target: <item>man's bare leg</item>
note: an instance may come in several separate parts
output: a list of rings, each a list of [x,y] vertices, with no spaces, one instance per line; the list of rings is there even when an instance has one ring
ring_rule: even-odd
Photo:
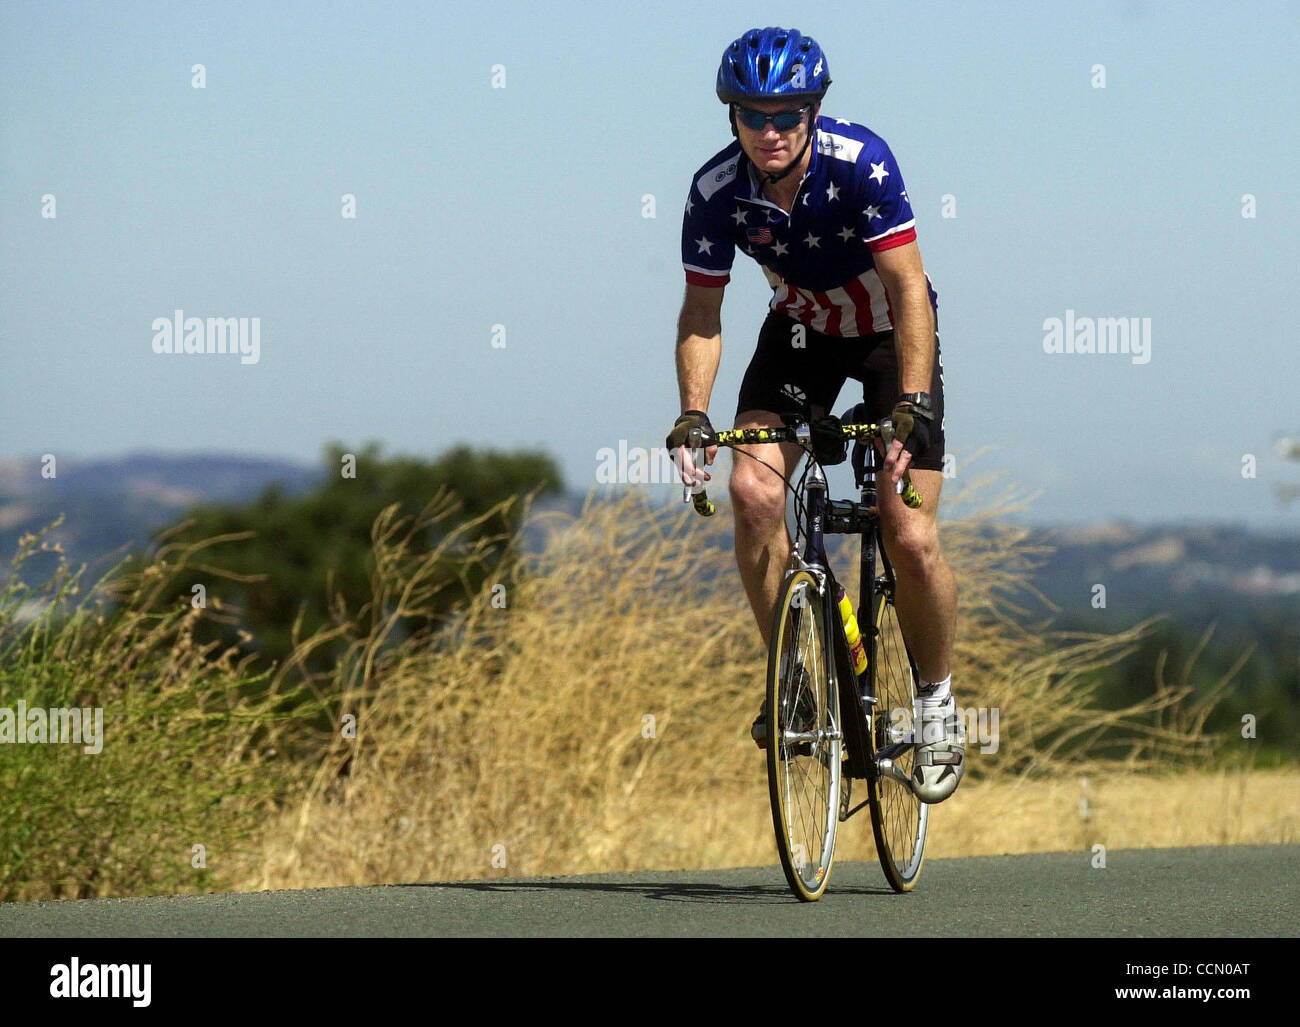
[[[965,736],[950,679],[956,615],[956,582],[939,546],[936,516],[943,477],[939,471],[913,470],[910,478],[925,501],[919,510],[909,510],[882,475],[880,497],[882,536],[897,579],[895,606],[900,626],[924,683],[917,682],[919,701],[915,714],[918,739],[911,772],[913,792],[925,803],[941,802],[953,794],[963,775],[965,766]]]
[[[781,583],[790,564],[792,544],[786,522],[786,483],[804,451],[793,443],[734,447],[748,452],[771,465],[779,474],[748,457],[733,451],[733,465],[729,486],[735,521],[735,549],[739,572],[765,646],[769,645],[774,612]],[[770,411],[750,410],[737,415],[735,428],[782,427],[780,416]]]
[[[878,479],[879,497],[885,546],[898,581],[895,606],[901,628],[922,677],[929,682],[943,681],[951,672],[956,616],[957,591],[955,578],[941,550],[936,520],[943,478],[940,471],[914,469],[910,473],[913,484],[925,501],[918,510],[908,509],[883,475]]]

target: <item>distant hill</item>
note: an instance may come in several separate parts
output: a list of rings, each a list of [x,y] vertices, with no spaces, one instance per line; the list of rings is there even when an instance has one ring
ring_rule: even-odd
[[[1061,625],[1119,628],[1151,612],[1166,611],[1198,623],[1211,616],[1246,616],[1257,607],[1300,609],[1300,534],[1263,535],[1230,525],[1137,526],[1101,523],[1079,528],[1048,526],[1034,529],[1031,540],[1056,548],[1030,582],[1060,608]],[[288,461],[198,454],[179,456],[139,453],[112,460],[84,461],[60,460],[55,479],[42,479],[39,460],[0,460],[0,567],[13,552],[20,534],[40,529],[62,513],[67,518],[57,534],[72,561],[103,569],[105,558],[129,545],[146,545],[153,532],[180,519],[188,508],[199,502],[249,503],[275,482],[290,495],[310,490],[319,480],[320,469]],[[548,498],[535,509],[579,512],[585,496]],[[664,499],[663,516],[677,517],[683,505],[671,501],[669,486],[652,486]],[[526,532],[526,547],[537,548],[546,532],[533,526]],[[1106,608],[1093,606],[1094,585],[1106,586]],[[1034,603],[1040,617],[1048,612]]]
[[[1231,525],[1132,526],[1108,523],[1081,528],[1041,528],[1033,531],[1032,539],[1055,550],[1031,578],[1033,585],[1061,607],[1062,625],[1120,627],[1155,612],[1169,612],[1190,623],[1248,618],[1251,609],[1300,610],[1300,534],[1261,534]],[[1096,585],[1105,586],[1105,608],[1095,606]]]
[[[308,491],[318,479],[319,470],[282,460],[200,455],[173,456],[139,453],[112,460],[59,460],[54,478],[43,478],[38,460],[0,460],[0,566],[6,564],[22,534],[39,530],[63,514],[66,520],[50,538],[61,542],[73,565],[84,563],[103,571],[110,556],[131,545],[145,546],[153,532],[178,521],[187,509],[202,501],[245,503],[256,498],[269,484],[278,483],[290,495]]]

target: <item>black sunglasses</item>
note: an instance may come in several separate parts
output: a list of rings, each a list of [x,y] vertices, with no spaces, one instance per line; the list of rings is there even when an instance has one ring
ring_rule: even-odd
[[[804,113],[811,109],[811,104],[795,109],[769,114],[737,104],[733,104],[738,120],[749,129],[756,131],[762,131],[770,120],[774,129],[779,132],[788,132],[803,122]]]

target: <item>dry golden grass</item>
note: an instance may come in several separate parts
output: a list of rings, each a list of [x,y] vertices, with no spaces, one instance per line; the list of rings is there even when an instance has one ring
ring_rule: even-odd
[[[379,646],[397,621],[380,619],[358,646],[337,716],[356,715],[355,738],[339,731],[311,786],[269,830],[262,864],[246,866],[236,888],[276,888],[770,863],[775,859],[764,766],[747,733],[761,696],[766,659],[729,550],[712,545],[731,520],[725,507],[717,518],[656,516],[633,488],[614,502],[589,502],[577,519],[560,518],[545,554],[491,583],[443,638]],[[1215,815],[1219,784],[1191,777],[1155,789],[1136,774],[1185,767],[1214,750],[1201,728],[1214,697],[1193,704],[1186,682],[1153,683],[1151,698],[1122,712],[1095,710],[1086,671],[1126,656],[1146,627],[1111,636],[1057,635],[1016,626],[1005,610],[1033,558],[1022,531],[1004,528],[991,538],[978,531],[988,513],[944,523],[944,547],[961,583],[961,617],[954,678],[959,704],[1000,709],[1000,749],[994,755],[976,755],[959,796],[935,811],[931,856],[1105,845],[1164,844],[1177,835],[1170,818],[1187,820],[1183,844],[1216,840],[1294,840],[1295,822],[1279,807]],[[422,528],[386,518],[376,525],[376,608],[394,612],[417,605],[437,554],[417,559],[406,541]],[[865,812],[845,829],[838,858],[874,858]],[[1084,772],[1097,781],[1093,819],[1084,830],[1068,816]],[[1270,794],[1294,794],[1295,777],[1282,774]],[[1171,786],[1186,792],[1177,804],[1152,798]],[[851,563],[840,553],[832,562],[846,572]]]
[[[279,691],[247,693],[262,680],[234,651],[196,640],[201,616],[223,616],[219,598],[202,611],[176,599],[168,581],[201,562],[206,548],[239,540],[224,536],[189,546],[166,545],[146,565],[127,560],[90,587],[61,559],[54,576],[33,589],[22,582],[22,566],[40,551],[62,553],[43,539],[47,531],[24,537],[0,582],[0,708],[98,709],[102,730],[96,752],[76,744],[0,744],[0,901],[211,891],[260,851],[265,827],[279,797],[300,787],[303,771],[281,757],[276,745],[289,718],[277,708],[287,696]],[[112,616],[103,600],[111,593],[122,605]]]
[[[936,858],[1063,850],[1085,850],[1098,843],[1111,849],[1215,845],[1300,843],[1300,770],[1241,770],[1169,774],[1111,773],[1004,782],[984,781],[964,784],[952,803],[937,807],[932,814],[933,832],[926,855]]]
[[[39,595],[20,582],[21,552],[0,589],[0,705],[103,706],[111,731],[102,755],[77,755],[67,746],[0,746],[0,897],[27,899],[316,886],[667,868],[697,869],[775,862],[764,762],[747,735],[762,694],[766,659],[727,544],[729,510],[710,520],[650,508],[641,489],[609,501],[590,500],[577,518],[551,517],[554,530],[541,556],[510,561],[517,539],[467,541],[469,525],[443,532],[456,510],[450,496],[438,495],[414,521],[387,511],[373,525],[372,599],[359,610],[333,605],[335,625],[312,636],[266,681],[233,653],[196,642],[199,619],[234,617],[215,599],[201,612],[167,586],[186,567],[201,572],[206,547],[239,543],[235,535],[163,550],[149,563],[103,581],[124,605],[110,618],[65,568]],[[1205,736],[1205,717],[1232,675],[1196,699],[1181,668],[1162,668],[1146,699],[1125,710],[1099,711],[1088,672],[1125,657],[1147,626],[1110,636],[1057,634],[1008,616],[1035,556],[1023,531],[986,523],[1013,506],[1005,493],[964,514],[970,495],[989,495],[988,482],[972,481],[961,494],[945,496],[944,548],[961,584],[954,680],[959,705],[999,710],[998,751],[981,754],[972,739],[969,777],[956,797],[934,810],[931,857],[1074,848],[1296,841],[1297,770],[1190,774],[1242,742]],[[473,565],[496,568],[438,637],[408,636],[403,628],[445,588],[448,556],[466,584]],[[842,830],[839,859],[874,859],[866,813]],[[347,654],[322,673],[304,657],[331,638],[348,642]],[[856,553],[839,546],[831,561],[856,595]],[[435,526],[442,543],[427,555],[415,543]],[[312,724],[323,708],[336,726],[324,740]],[[191,865],[192,843],[206,845],[208,868]],[[1083,774],[1090,778],[1087,820],[1080,809]]]

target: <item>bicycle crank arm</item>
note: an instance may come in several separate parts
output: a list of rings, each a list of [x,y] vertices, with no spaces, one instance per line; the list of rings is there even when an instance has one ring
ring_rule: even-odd
[[[894,779],[911,789],[911,781],[907,774],[889,757],[881,757],[876,764],[878,774]]]

